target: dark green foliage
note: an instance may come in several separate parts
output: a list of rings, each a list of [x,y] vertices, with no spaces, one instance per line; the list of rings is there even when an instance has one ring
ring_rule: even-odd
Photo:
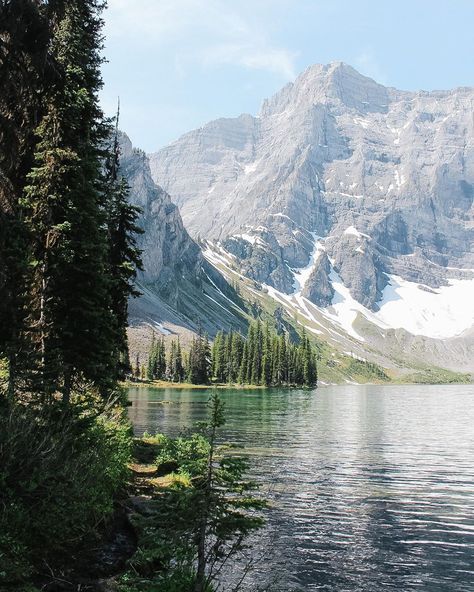
[[[19,405],[8,406],[0,409],[0,531],[0,586],[20,580],[28,576],[33,567],[45,561],[58,563],[61,558],[67,560],[68,549],[73,549],[84,535],[90,536],[100,522],[113,512],[113,497],[117,490],[124,485],[131,448],[130,426],[122,420],[122,412],[117,407],[101,405],[97,408],[98,397],[85,392],[77,396],[77,403],[69,406],[67,414],[61,406],[51,406],[40,411]]]
[[[201,328],[199,328],[197,336],[192,341],[188,357],[187,376],[190,383],[197,384],[208,384],[210,380],[211,360],[211,355],[209,343],[207,335],[202,334]]]
[[[123,379],[129,371],[128,357],[128,343],[126,329],[128,318],[128,299],[140,295],[133,285],[138,270],[142,270],[141,252],[136,243],[136,235],[144,232],[136,225],[140,210],[128,202],[130,190],[126,179],[119,174],[120,156],[118,137],[118,127],[119,113],[117,113],[115,133],[113,137],[113,144],[106,161],[106,212],[108,232],[108,250],[110,281],[109,285],[110,301],[114,322],[114,341],[115,357],[117,365],[117,377]]]
[[[0,356],[8,359],[10,368],[9,379],[9,392],[12,397],[20,373],[30,361],[29,350],[23,336],[26,320],[27,303],[26,292],[28,273],[28,237],[21,210],[20,201],[28,172],[32,164],[35,141],[35,129],[43,109],[43,93],[57,78],[57,73],[48,54],[50,39],[50,29],[42,2],[35,0],[1,0],[0,5],[0,239]]]
[[[146,376],[148,380],[162,380],[166,378],[166,351],[164,339],[162,338],[156,341],[153,333],[152,342],[148,358],[148,362],[146,372]]]
[[[169,380],[173,382],[182,382],[185,377],[185,368],[184,368],[182,355],[180,342],[179,337],[176,341],[172,340],[166,374]]]
[[[303,329],[298,345],[292,343],[288,335],[279,335],[267,325],[258,321],[250,324],[246,340],[239,332],[225,333],[221,331],[217,334],[210,351],[207,337],[199,332],[192,342],[187,360],[184,359],[179,341],[172,341],[168,355],[168,363],[166,364],[166,350],[164,340],[156,341],[153,334],[148,360],[146,375],[149,380],[169,380],[173,382],[181,382],[185,379],[194,384],[224,383],[235,384],[246,384],[266,386],[301,386],[312,387],[317,384],[317,354]]]
[[[137,210],[128,203],[128,187],[118,172],[119,157],[117,135],[110,150],[106,148],[112,132],[99,107],[98,94],[101,88],[102,11],[105,3],[99,0],[19,0],[14,2],[5,0],[0,3],[0,162],[0,356],[9,362],[10,395],[20,387],[46,401],[60,391],[66,403],[73,384],[85,378],[98,387],[106,398],[114,388],[115,380],[125,374],[128,364],[126,331],[128,297],[136,294],[132,284],[141,259],[135,241]]]
[[[168,543],[181,550],[181,554],[194,568],[193,585],[185,589],[191,592],[204,592],[213,588],[215,579],[221,568],[230,558],[246,549],[246,538],[263,525],[263,520],[257,511],[265,507],[265,501],[252,495],[257,487],[255,483],[246,479],[245,475],[249,467],[247,459],[232,453],[230,447],[217,444],[218,429],[225,423],[223,404],[215,392],[209,402],[209,421],[196,432],[173,440],[162,436],[161,451],[157,460],[159,465],[172,463],[178,467],[177,471],[189,485],[179,486],[168,494],[162,505],[163,513],[159,517],[161,528],[168,528]]]
[[[100,76],[101,22],[100,14],[102,3],[94,0],[75,0],[56,3],[53,8],[53,40],[51,53],[62,74],[61,80],[49,91],[46,111],[37,130],[39,140],[23,203],[27,224],[32,240],[31,264],[34,271],[31,291],[31,326],[36,328],[32,336],[37,341],[40,354],[40,388],[47,393],[61,390],[67,402],[73,382],[82,376],[98,385],[105,394],[113,388],[116,365],[113,336],[114,320],[110,306],[108,249],[103,197],[102,160],[101,146],[108,132],[98,102],[98,93],[102,85]]]
[[[369,361],[356,358],[352,357],[349,364],[348,369],[351,375],[356,376],[361,375],[365,377],[371,378],[382,381],[388,381],[389,378],[382,368],[376,364]]]
[[[118,176],[118,151],[116,138],[111,152],[105,148],[111,132],[99,106],[98,94],[101,88],[102,10],[105,3],[99,0],[0,0],[0,572],[1,590],[5,580],[20,581],[19,589],[28,590],[28,583],[21,581],[33,567],[44,566],[76,548],[84,535],[89,534],[111,513],[115,495],[126,475],[130,440],[127,427],[121,419],[121,405],[107,406],[128,356],[126,344],[127,298],[135,294],[132,285],[140,261],[134,240],[136,211],[127,204],[128,186]]]
[[[301,335],[299,344],[292,344],[287,335],[279,335],[267,325],[258,321],[251,324],[246,339],[236,332],[232,332],[228,334],[221,332],[217,335],[212,348],[212,376],[215,381],[221,383],[225,382],[269,386],[291,385],[314,386],[317,382],[316,354],[304,330]]]

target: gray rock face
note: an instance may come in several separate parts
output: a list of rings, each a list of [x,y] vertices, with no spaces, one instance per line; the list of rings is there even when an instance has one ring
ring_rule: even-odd
[[[314,303],[327,303],[330,291],[324,278],[329,259],[355,299],[375,311],[388,274],[394,274],[435,288],[446,283],[446,278],[471,278],[474,265],[473,233],[474,159],[474,89],[460,88],[451,91],[407,92],[384,87],[342,63],[312,66],[265,103],[258,117],[245,115],[232,119],[219,119],[187,134],[150,157],[152,176],[176,200],[191,236],[216,240],[241,259],[244,273],[289,294],[292,289],[292,270],[306,266],[313,248],[308,232],[324,237],[328,260],[310,275],[305,291]]]
[[[202,272],[202,256],[199,247],[190,237],[185,229],[177,206],[171,202],[170,196],[160,187],[155,184],[151,176],[148,158],[143,151],[133,148],[129,139],[124,133],[121,137],[121,171],[130,183],[130,195],[134,204],[141,208],[142,212],[138,224],[145,232],[137,238],[142,252],[144,272],[139,272],[139,281],[155,287],[155,291],[171,304],[176,304],[179,291],[179,278],[184,276],[197,281]]]
[[[302,291],[302,296],[303,296],[315,304],[322,307],[326,307],[330,305],[333,299],[334,294],[334,290],[331,283],[330,278],[331,265],[326,252],[323,252],[321,256],[318,259]]]
[[[168,315],[176,325],[179,315],[185,321],[184,326],[195,329],[198,323],[213,336],[220,329],[241,328],[245,331],[246,323],[238,296],[218,271],[203,258],[200,247],[189,235],[185,229],[178,209],[166,192],[153,181],[147,156],[143,151],[135,149],[126,134],[120,136],[121,152],[121,172],[130,184],[130,198],[133,204],[139,206],[143,211],[137,223],[145,232],[137,238],[141,250],[144,270],[137,277],[143,295],[131,307],[134,317],[152,324]]]

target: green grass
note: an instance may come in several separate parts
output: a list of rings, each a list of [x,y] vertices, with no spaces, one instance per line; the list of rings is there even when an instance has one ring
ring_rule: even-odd
[[[440,368],[426,368],[412,373],[411,373],[397,379],[395,382],[407,384],[407,383],[418,384],[468,384],[472,383],[472,378],[471,374],[455,372]]]

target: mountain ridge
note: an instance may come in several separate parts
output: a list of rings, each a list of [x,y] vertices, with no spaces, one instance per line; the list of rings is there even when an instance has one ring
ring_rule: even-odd
[[[333,273],[337,275],[355,301],[374,314],[384,305],[388,290],[393,292],[398,277],[425,290],[442,291],[462,280],[474,299],[473,199],[474,193],[474,124],[471,107],[474,101],[474,89],[463,87],[449,91],[401,91],[383,86],[345,64],[339,62],[312,66],[261,105],[260,116],[244,114],[236,118],[221,118],[188,133],[150,157],[151,173],[178,204],[190,236],[211,240],[237,259],[242,274],[285,295],[292,295],[295,271],[309,265],[317,238],[321,243],[320,254],[325,253],[306,280],[303,297],[324,309],[334,305]],[[464,330],[473,325],[469,316]]]
[[[151,174],[179,206],[185,226],[193,238],[210,240],[217,254],[225,252],[242,274],[280,298],[293,299],[293,308],[301,313],[307,301],[320,308],[322,313],[343,326],[348,315],[353,319],[359,313],[382,329],[389,312],[401,328],[433,340],[469,336],[474,320],[470,310],[461,308],[474,296],[474,120],[472,114],[474,89],[467,87],[441,91],[407,91],[383,86],[341,62],[311,66],[263,103],[258,117],[246,114],[233,118],[220,118],[190,132],[150,156]],[[294,293],[295,275],[312,264],[299,294]],[[466,356],[472,352],[469,337]],[[419,310],[407,300],[419,302]],[[414,318],[405,323],[403,315]]]

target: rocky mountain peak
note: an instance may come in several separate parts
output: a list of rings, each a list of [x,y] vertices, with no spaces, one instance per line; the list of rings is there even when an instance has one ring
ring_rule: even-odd
[[[316,104],[331,104],[335,106],[339,104],[344,107],[358,110],[362,113],[369,112],[386,112],[389,100],[389,94],[387,89],[370,78],[364,76],[350,66],[342,62],[333,62],[326,65],[316,64],[309,67],[292,83],[288,84],[271,98],[264,102],[259,116],[264,117],[281,114],[287,110],[298,111],[309,109]]]
[[[383,307],[391,288],[397,282],[409,294],[419,296],[418,289],[440,291],[456,282],[472,281],[474,265],[474,121],[472,117],[474,89],[464,88],[450,91],[408,92],[384,87],[340,61],[326,65],[314,65],[264,103],[259,117],[246,116],[230,119],[220,119],[190,133],[151,156],[152,176],[171,194],[181,208],[184,222],[191,235],[216,241],[236,259],[245,275],[286,295],[293,294],[295,273],[313,262],[313,273],[306,274],[300,297],[331,310],[342,292],[356,306],[375,314]],[[472,291],[474,282],[461,285]],[[317,252],[322,258],[318,264],[313,258]]]

